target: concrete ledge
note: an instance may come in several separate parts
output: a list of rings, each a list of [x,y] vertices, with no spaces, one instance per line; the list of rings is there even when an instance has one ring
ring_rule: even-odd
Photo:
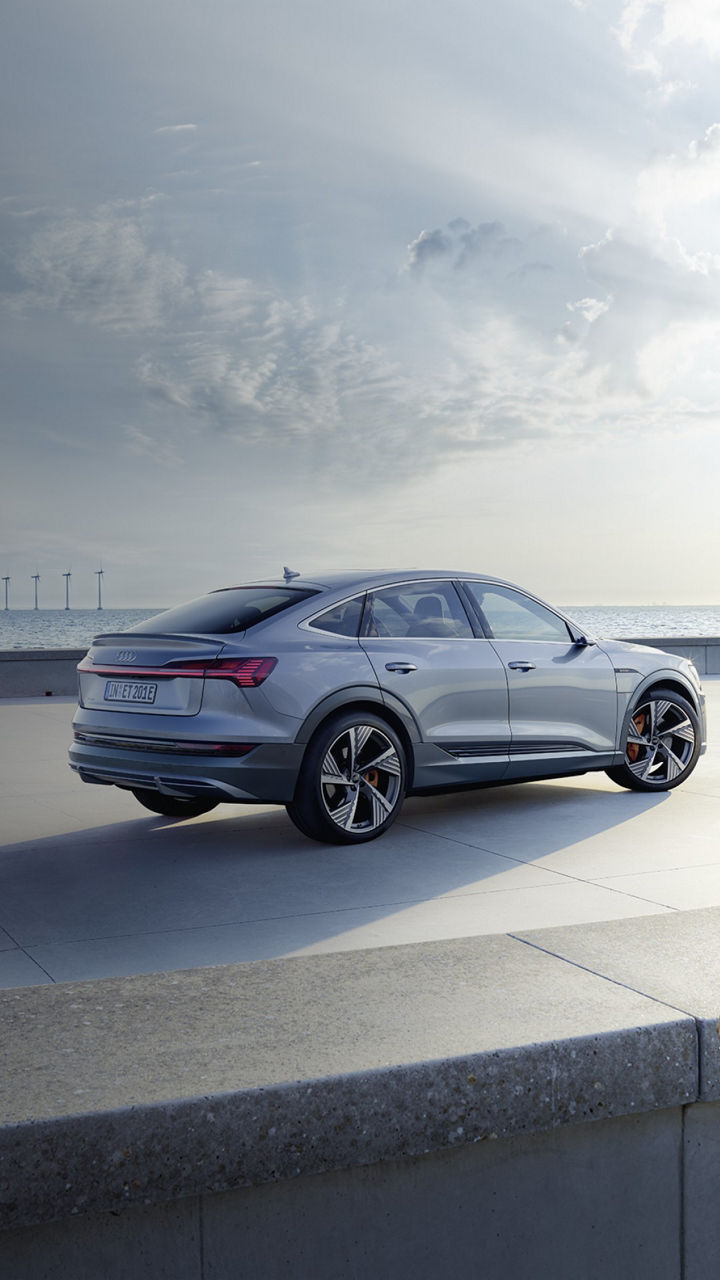
[[[701,637],[624,637],[624,642],[650,646],[692,660],[700,675],[720,675],[720,637]]]
[[[0,698],[48,696],[53,695],[75,695],[77,691],[77,665],[85,655],[86,649],[62,650],[38,650],[0,650]],[[692,659],[701,675],[720,674],[720,638],[706,637],[659,637],[639,638],[629,638],[628,642],[649,646]]]
[[[86,653],[86,649],[58,649],[54,650],[39,649],[35,650],[0,650],[0,698],[77,695],[78,687],[77,665]]]
[[[485,937],[58,986],[0,992],[0,1042],[5,1060],[0,1075],[0,1226],[6,1229],[84,1213],[154,1203],[411,1157],[489,1139],[551,1130],[601,1119],[682,1106],[698,1097],[697,1037],[694,1019],[525,942],[506,937]]]
[[[699,1048],[698,1100],[707,1102],[720,1100],[720,987],[716,979],[720,966],[720,908],[709,908],[633,919],[533,931],[521,936],[529,943],[633,990],[640,991],[670,1008],[690,1013],[697,1024]]]

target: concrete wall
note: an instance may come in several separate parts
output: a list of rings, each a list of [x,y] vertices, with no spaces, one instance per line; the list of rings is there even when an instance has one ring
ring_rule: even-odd
[[[86,650],[39,650],[0,650],[0,698],[63,695],[75,695],[77,691],[77,664],[85,656]],[[692,659],[701,675],[720,674],[720,638],[656,638],[634,639],[634,643],[645,644]]]
[[[629,637],[627,642],[646,645],[691,659],[694,663],[700,675],[720,675],[720,637],[651,637],[645,638]]]
[[[87,649],[73,650],[8,650],[0,651],[0,698],[58,696],[76,695],[78,687],[77,665],[85,655]]]
[[[503,1140],[490,1141],[416,1157],[118,1212],[84,1216],[0,1235],[0,1265],[9,1280],[151,1280],[407,1280],[435,1280],[450,1275],[488,1280],[680,1280],[709,1280],[716,1272],[720,1191],[717,1105],[700,1105]]]

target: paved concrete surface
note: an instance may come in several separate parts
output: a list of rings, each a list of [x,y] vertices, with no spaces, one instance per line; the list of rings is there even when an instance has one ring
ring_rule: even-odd
[[[600,1106],[604,1117],[696,1100],[697,1034],[692,1016],[516,938],[490,936],[374,949],[366,954],[338,953],[39,987],[0,993],[3,1070],[0,1074],[0,1125],[118,1112],[128,1108],[268,1090],[274,1086],[371,1075],[368,1091],[392,1112],[376,1073],[419,1067],[440,1087],[443,1069],[455,1073],[473,1061],[481,1083],[468,1091],[476,1108],[486,1108],[495,1131],[528,1131],[588,1118],[588,1108]],[[404,1110],[416,1107],[419,1126],[428,1106],[426,1083],[415,1093],[406,1077],[400,1091]],[[358,1143],[358,1133],[375,1127],[364,1123],[341,1137]],[[627,1073],[627,1043],[632,1044],[637,1069]],[[295,1122],[310,1125],[308,1107],[301,1104]],[[592,1044],[594,1053],[582,1055],[577,1048],[581,1040]],[[319,1107],[316,1141],[321,1140],[323,1109]],[[656,1063],[652,1071],[639,1068],[644,1059]],[[489,1103],[502,1094],[506,1109]],[[390,1128],[397,1131],[401,1120],[393,1114]]]
[[[706,677],[711,742],[692,779],[678,791],[652,797],[617,789],[603,774],[408,801],[393,831],[379,841],[354,848],[320,846],[300,836],[280,808],[222,806],[204,817],[178,822],[147,814],[127,792],[82,784],[66,767],[73,699],[0,700],[0,988],[124,975],[292,955],[355,950],[444,938],[513,932],[666,913],[720,904],[720,750],[711,739],[720,708],[720,678]]]

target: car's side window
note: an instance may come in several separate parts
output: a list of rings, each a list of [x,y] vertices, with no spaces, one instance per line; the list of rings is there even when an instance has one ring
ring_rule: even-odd
[[[398,585],[371,592],[368,597],[367,621],[365,631],[368,636],[386,637],[473,638],[473,632],[459,597],[452,583],[432,580]]]
[[[564,620],[541,604],[509,588],[480,582],[466,581],[464,585],[479,610],[494,639],[542,640],[570,642],[572,637]]]
[[[354,637],[358,635],[364,597],[362,595],[353,599],[341,603],[326,611],[308,623],[310,627],[323,631],[348,637]]]

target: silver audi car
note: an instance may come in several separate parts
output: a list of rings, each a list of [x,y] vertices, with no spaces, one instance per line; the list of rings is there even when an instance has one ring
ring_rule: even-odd
[[[304,578],[286,569],[282,578],[217,590],[116,634],[99,635],[79,667],[79,698],[69,762],[83,781],[126,788],[149,810],[174,818],[197,816],[221,802],[282,804],[303,834],[330,843],[359,843],[380,836],[396,819],[405,795],[604,771],[619,785],[648,792],[672,789],[689,777],[705,747],[705,700],[692,662],[648,647],[593,638],[559,611],[518,586],[483,574],[431,571],[325,574]]]

